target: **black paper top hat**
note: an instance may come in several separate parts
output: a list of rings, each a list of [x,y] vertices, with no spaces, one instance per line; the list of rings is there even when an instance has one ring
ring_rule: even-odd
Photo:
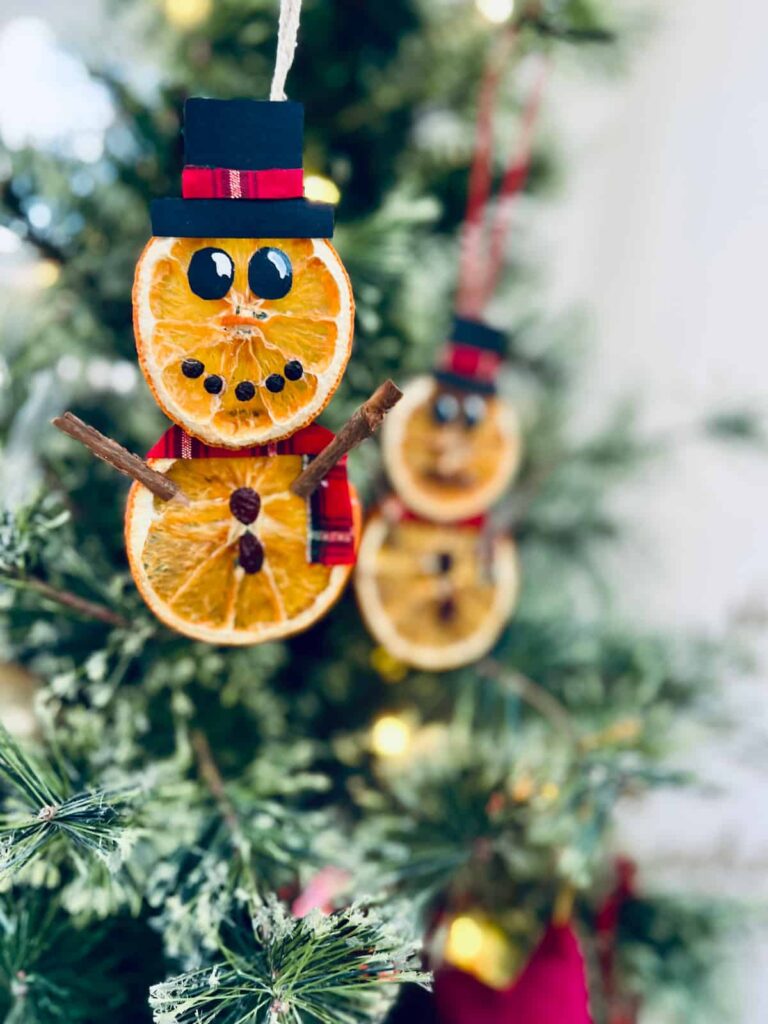
[[[222,100],[195,98],[185,101],[184,116],[185,165],[182,178],[182,198],[163,198],[151,202],[152,233],[157,236],[202,237],[228,237],[325,238],[333,236],[334,214],[332,205],[308,201],[303,195],[303,105],[288,101]]]
[[[441,384],[461,390],[468,390],[485,394],[495,394],[496,382],[507,345],[507,335],[478,320],[468,319],[457,316],[454,321],[449,340],[444,348],[441,362],[434,375]]]

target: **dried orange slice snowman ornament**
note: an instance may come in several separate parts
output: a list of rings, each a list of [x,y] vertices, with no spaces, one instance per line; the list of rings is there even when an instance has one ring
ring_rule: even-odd
[[[504,63],[516,46],[517,32],[505,33],[490,56],[480,93],[476,143],[462,240],[457,310],[449,341],[433,375],[418,378],[405,388],[403,400],[386,422],[383,433],[383,460],[398,498],[389,500],[368,521],[361,542],[354,583],[361,611],[369,630],[384,649],[406,664],[428,671],[444,671],[473,663],[492,650],[514,610],[520,585],[515,545],[488,521],[488,512],[513,481],[521,460],[520,429],[513,409],[497,392],[496,383],[506,347],[505,335],[486,324],[483,315],[499,279],[508,232],[511,200],[521,192],[530,167],[531,145],[546,75],[540,73],[523,108],[521,138],[504,174],[495,210],[487,218],[492,184],[493,112]],[[487,219],[490,223],[487,247],[483,241]]]
[[[521,443],[517,420],[512,409],[497,395],[495,382],[506,343],[504,335],[479,321],[457,318],[439,366],[431,377],[420,377],[405,387],[403,401],[393,410],[383,429],[384,460],[397,495],[368,520],[361,543],[355,580],[359,604],[368,628],[387,651],[406,664],[428,671],[444,671],[477,661],[493,647],[514,610],[520,585],[515,547],[511,539],[491,532],[484,513],[509,485],[520,462]]]
[[[291,484],[334,435],[312,423],[337,389],[350,354],[353,329],[353,297],[344,267],[329,240],[333,231],[333,207],[304,200],[302,164],[303,107],[298,103],[191,99],[185,104],[183,198],[156,200],[152,206],[153,236],[139,260],[133,293],[136,342],[142,371],[159,404],[174,424],[148,454],[148,463],[176,485],[186,501],[163,501],[138,482],[132,486],[126,513],[126,541],[131,571],[146,602],[163,622],[188,636],[213,643],[250,644],[292,635],[314,623],[340,595],[354,564],[357,530],[355,504],[343,461],[336,464],[309,499],[292,494]]]

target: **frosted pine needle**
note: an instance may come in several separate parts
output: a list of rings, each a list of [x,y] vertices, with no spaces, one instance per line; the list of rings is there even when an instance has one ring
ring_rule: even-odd
[[[294,918],[274,899],[255,914],[249,934],[235,936],[235,942],[221,948],[217,964],[188,972],[151,988],[150,999],[155,1024],[297,1024],[309,1020],[325,1024],[364,1024],[381,1020],[393,1002],[400,984],[408,981],[428,985],[430,976],[420,969],[417,945],[401,938],[407,930],[400,919],[395,927],[376,910],[358,905],[326,917],[316,912],[301,919]]]
[[[9,794],[0,817],[0,878],[13,874],[32,862],[54,843],[68,842],[76,852],[86,852],[106,860],[118,855],[125,838],[126,808],[135,793],[127,788],[71,792],[66,783],[48,766],[38,764],[24,752],[4,727],[0,724],[0,781],[4,781]]]

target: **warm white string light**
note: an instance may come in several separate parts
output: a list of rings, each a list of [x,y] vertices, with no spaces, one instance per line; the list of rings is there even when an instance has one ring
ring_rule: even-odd
[[[186,31],[199,25],[209,17],[212,11],[212,0],[165,0],[164,5],[165,13],[168,21],[176,27]]]
[[[489,21],[495,24],[501,24],[507,21],[513,15],[515,4],[515,0],[475,0],[477,8],[482,15]]]
[[[404,755],[410,746],[413,730],[411,724],[402,715],[386,714],[378,718],[371,729],[371,748],[377,756],[385,758],[395,758]]]

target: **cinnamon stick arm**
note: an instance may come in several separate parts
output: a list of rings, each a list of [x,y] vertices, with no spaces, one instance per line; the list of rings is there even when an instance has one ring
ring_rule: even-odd
[[[80,419],[68,410],[51,421],[57,429],[83,444],[93,454],[120,472],[140,482],[161,500],[168,501],[174,498],[188,504],[188,499],[173,481],[149,467],[146,462]]]
[[[327,474],[345,454],[373,435],[381,424],[386,414],[402,397],[402,393],[392,380],[387,380],[361,405],[344,425],[335,437],[300,474],[291,486],[291,492],[302,498],[308,498],[316,489]]]

